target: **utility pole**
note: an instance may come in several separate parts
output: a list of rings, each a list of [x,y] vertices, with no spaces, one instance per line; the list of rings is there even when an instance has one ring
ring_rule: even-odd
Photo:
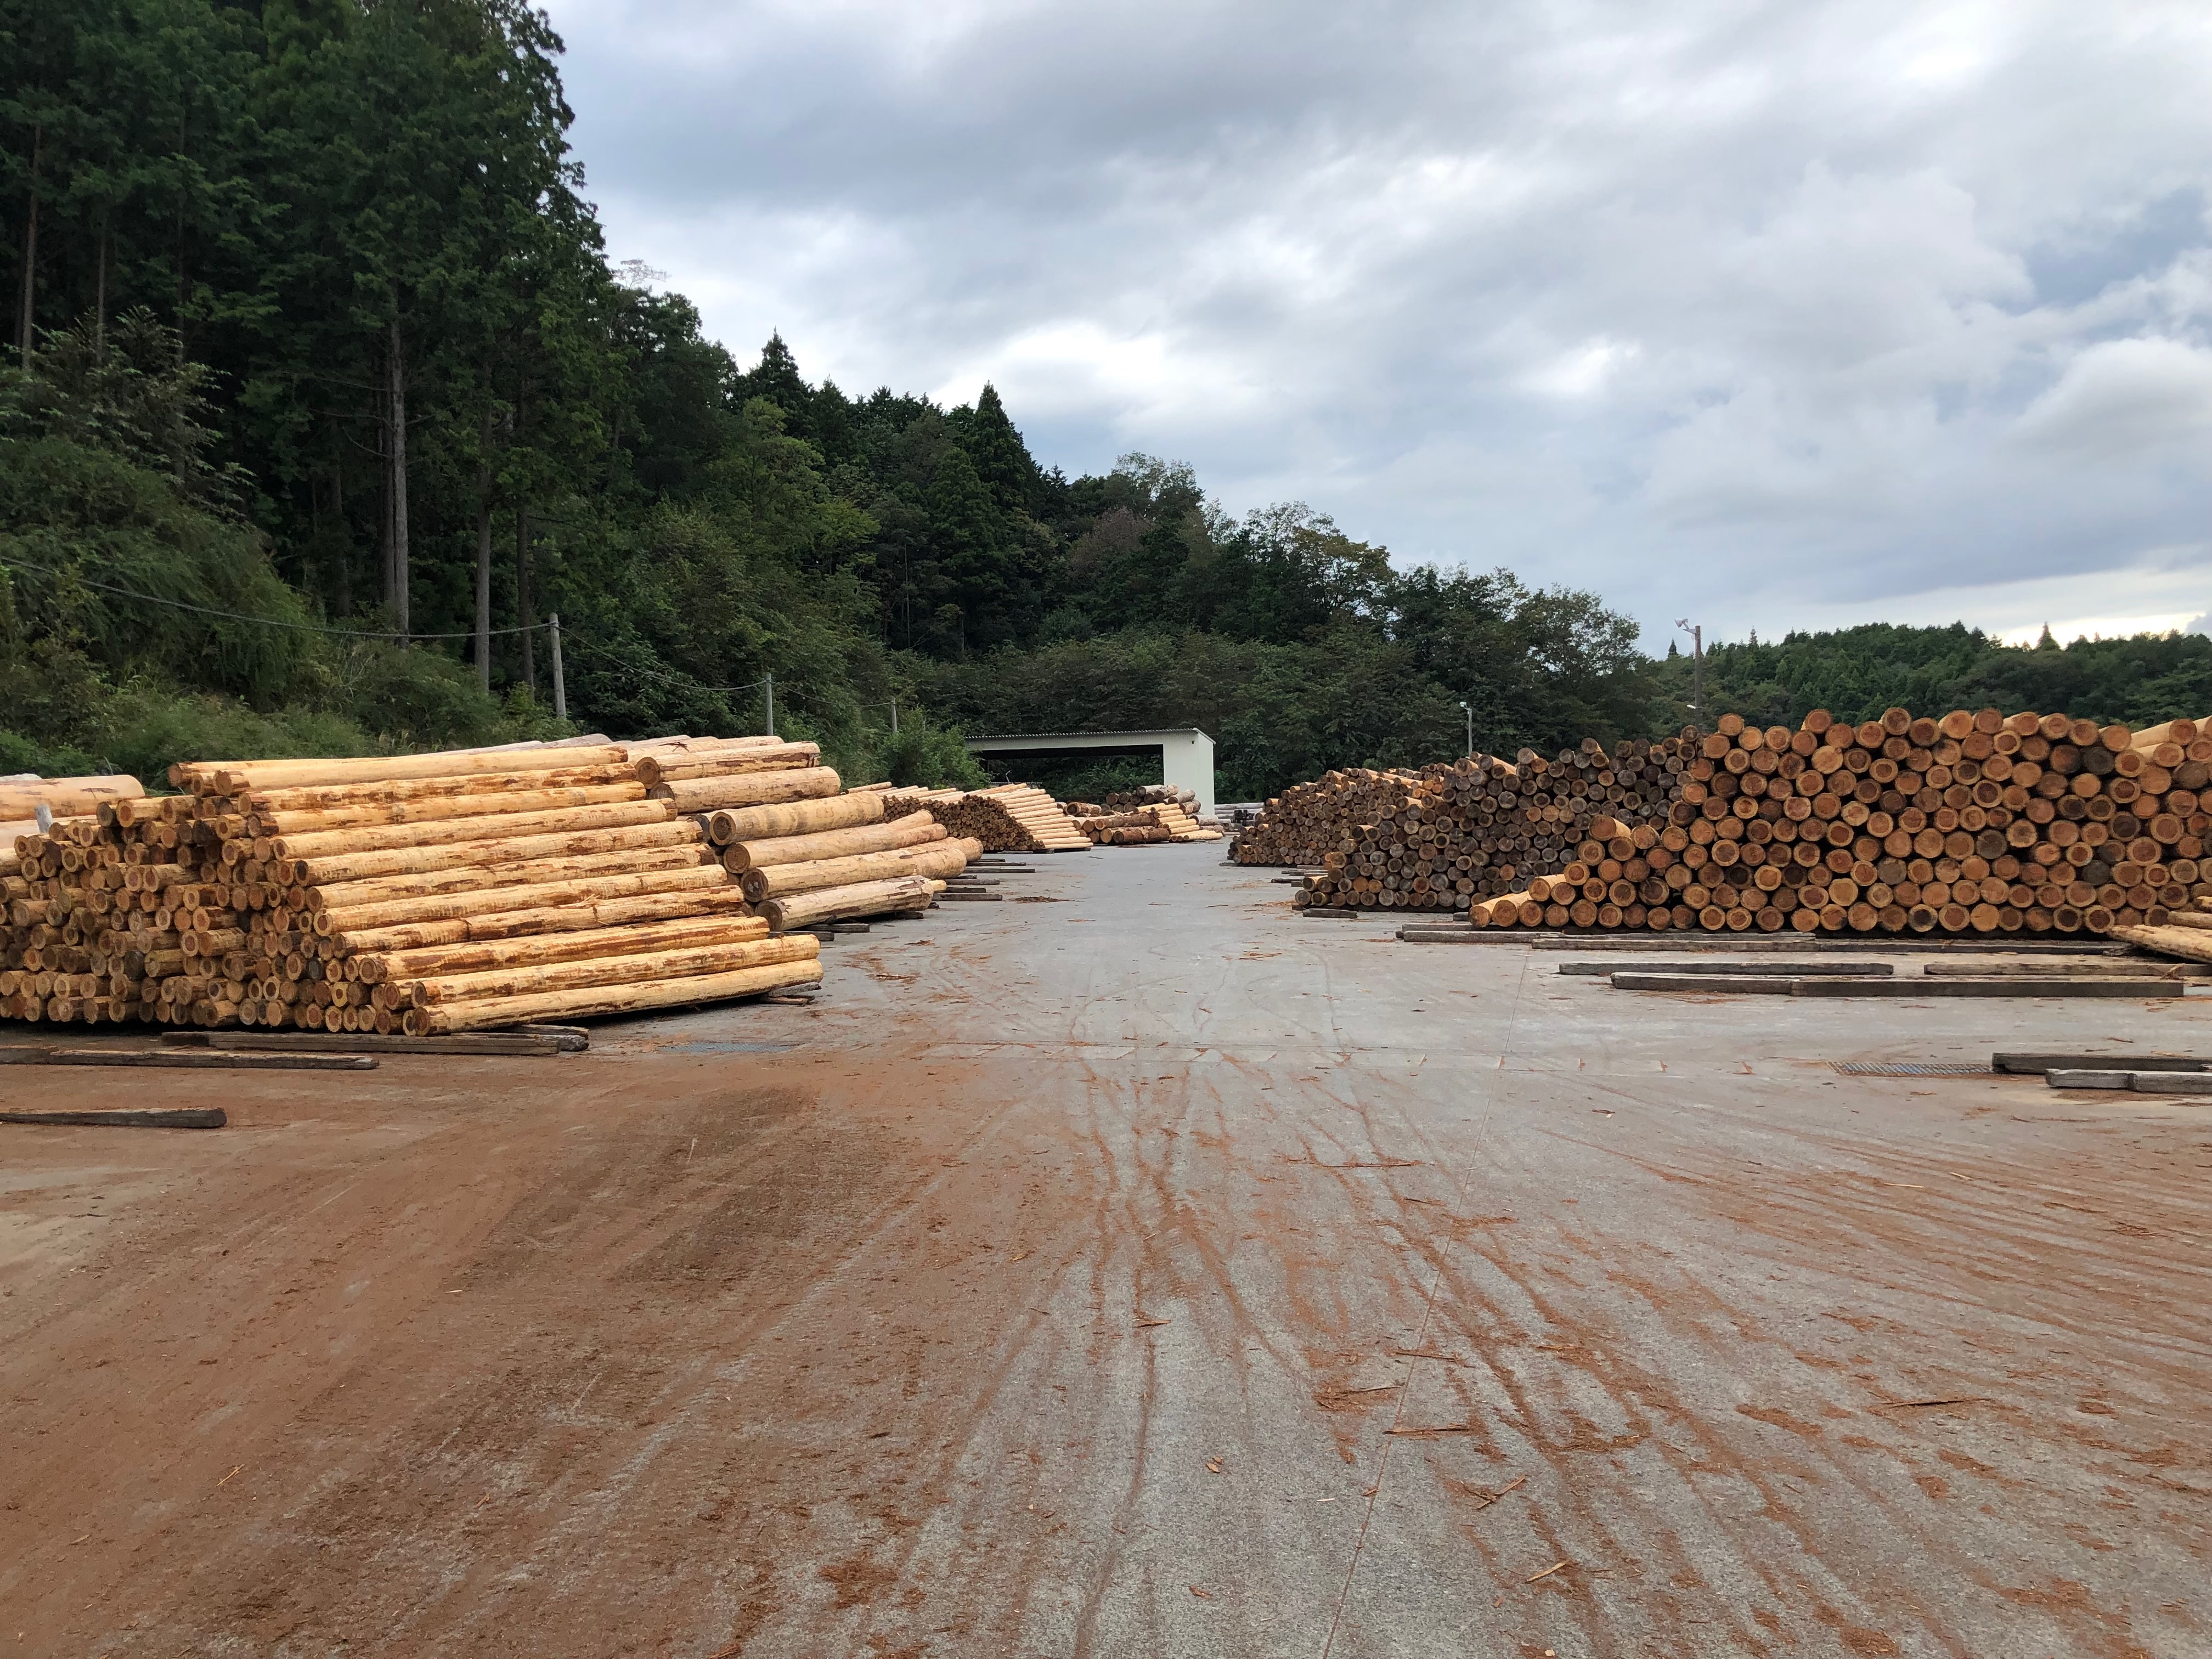
[[[554,710],[556,720],[564,720],[568,718],[559,620],[557,612],[550,612],[548,618],[554,697]]]
[[[775,736],[775,694],[773,671],[766,672],[764,682],[766,717],[766,734]]]
[[[1462,700],[1459,705],[1465,713],[1467,727],[1466,754],[1468,758],[1472,759],[1474,754],[1471,705],[1467,701]]]
[[[890,702],[890,726],[891,734],[895,738],[898,734],[898,709],[897,700],[895,696]]]
[[[1702,625],[1693,625],[1686,619],[1678,619],[1677,627],[1692,633],[1693,644],[1693,706],[1702,721],[1705,711],[1702,677]]]

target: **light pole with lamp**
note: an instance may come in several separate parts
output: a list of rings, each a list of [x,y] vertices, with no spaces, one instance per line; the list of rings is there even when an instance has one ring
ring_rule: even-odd
[[[1702,625],[1693,625],[1686,619],[1678,619],[1677,627],[1692,633],[1693,644],[1693,706],[1702,721],[1705,714],[1702,678]]]
[[[1475,751],[1473,738],[1473,723],[1471,704],[1462,699],[1458,704],[1465,714],[1467,728],[1466,748],[1467,758],[1473,759]]]

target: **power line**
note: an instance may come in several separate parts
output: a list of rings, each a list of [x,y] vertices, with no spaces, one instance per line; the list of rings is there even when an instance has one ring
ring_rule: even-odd
[[[283,629],[345,638],[410,641],[471,639],[477,637],[477,629],[453,633],[416,634],[392,631],[331,628],[238,613],[145,593],[87,578],[77,573],[59,571],[13,556],[0,562],[0,566],[26,569],[136,600],[198,614]],[[550,625],[543,623],[486,630],[491,635],[507,635],[541,630]]]

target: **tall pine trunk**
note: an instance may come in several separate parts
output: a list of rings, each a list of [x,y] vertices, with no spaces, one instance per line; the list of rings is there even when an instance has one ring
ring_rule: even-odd
[[[534,664],[534,619],[531,578],[531,545],[527,506],[518,504],[516,510],[516,550],[517,620],[520,627],[521,666],[522,682],[534,698],[536,691]]]
[[[390,438],[387,452],[389,531],[385,574],[385,602],[394,616],[396,628],[403,635],[410,631],[409,605],[409,530],[406,383],[404,340],[397,320],[387,325],[387,404]]]
[[[35,269],[39,214],[38,172],[42,149],[43,128],[35,128],[28,187],[28,201],[19,305],[17,344],[22,364],[27,368],[32,354],[34,333]]]
[[[488,693],[490,689],[491,571],[493,553],[492,505],[493,475],[489,457],[491,424],[487,417],[478,472],[477,542],[475,578],[475,641],[476,663],[480,687]]]

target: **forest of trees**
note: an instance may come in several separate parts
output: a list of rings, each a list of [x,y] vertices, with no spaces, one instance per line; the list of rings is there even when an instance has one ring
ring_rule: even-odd
[[[556,40],[544,16],[511,0],[0,0],[0,288],[12,301],[8,367],[0,372],[0,772],[130,769],[152,779],[171,759],[495,741],[554,732],[544,618],[560,614],[570,729],[757,731],[772,673],[781,731],[815,738],[853,776],[949,781],[975,773],[951,732],[1200,725],[1217,738],[1224,798],[1254,797],[1335,765],[1417,763],[1458,753],[1470,704],[1477,743],[1495,750],[1654,732],[1688,719],[1688,663],[1643,656],[1634,625],[1594,595],[1453,568],[1406,568],[1297,502],[1230,516],[1184,465],[1137,453],[1079,478],[1039,465],[992,387],[964,406],[809,380],[780,338],[742,366],[649,271],[610,261],[567,140]],[[1708,651],[1706,703],[1761,715],[1989,700],[2112,717],[2212,707],[2212,647],[2195,637],[2011,652],[1964,629],[1859,629]]]

